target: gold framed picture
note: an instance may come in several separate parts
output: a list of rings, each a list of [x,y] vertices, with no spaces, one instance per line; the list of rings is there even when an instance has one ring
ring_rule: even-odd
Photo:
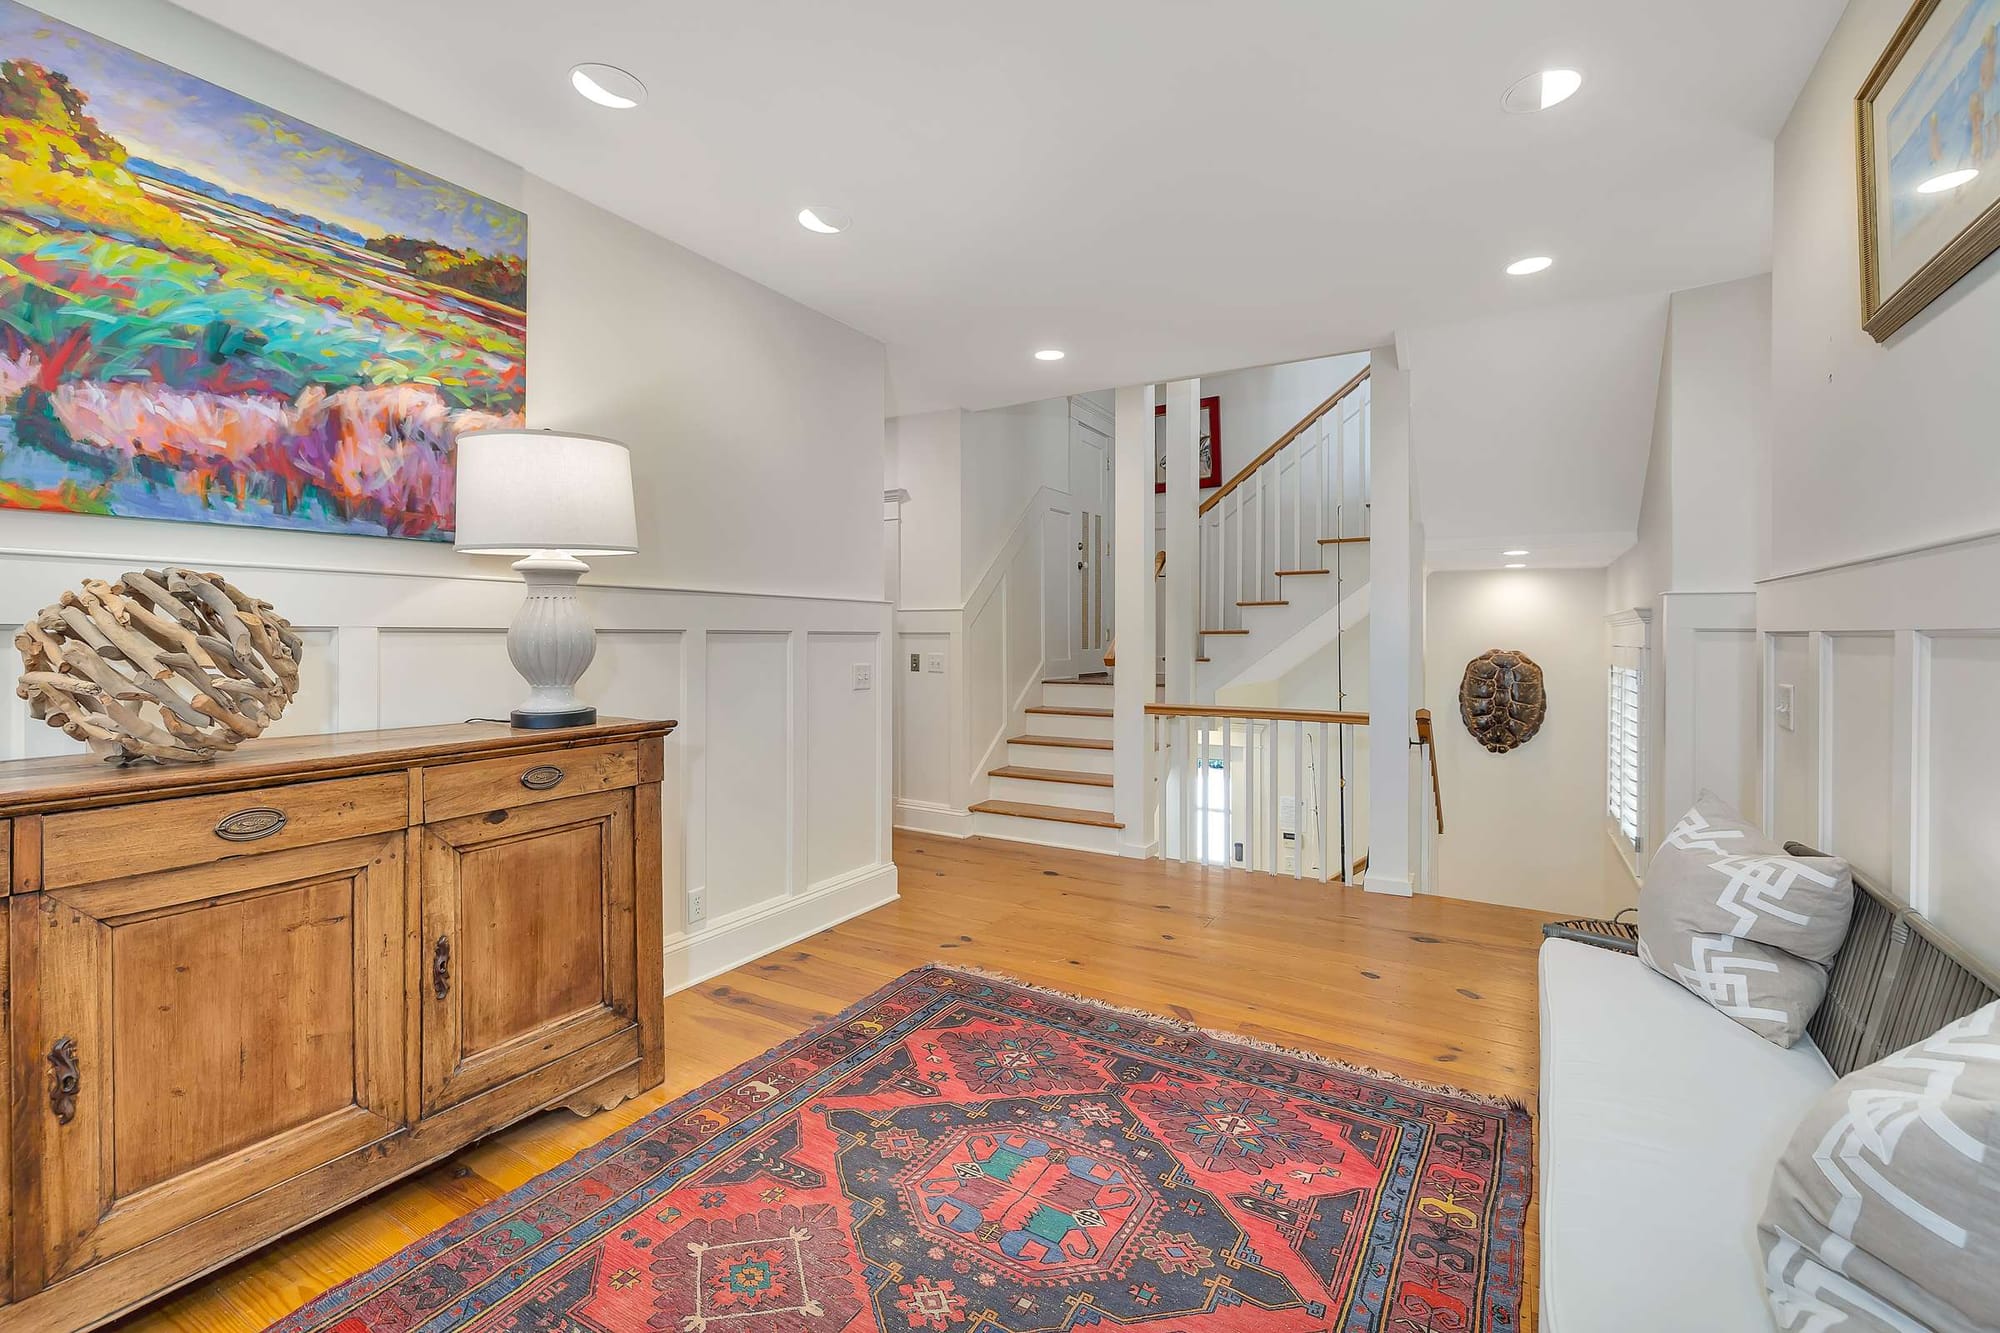
[[[1917,0],[1856,97],[1863,327],[1879,342],[1886,339],[2000,247],[2000,0]]]

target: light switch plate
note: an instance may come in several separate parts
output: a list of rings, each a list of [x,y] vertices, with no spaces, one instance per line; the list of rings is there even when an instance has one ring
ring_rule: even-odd
[[[917,673],[921,671],[921,654],[913,652],[909,654],[909,671],[912,673]]]
[[[927,672],[940,674],[944,672],[946,657],[943,652],[932,652],[925,655],[925,659]]]
[[[1774,713],[1778,726],[1787,731],[1794,731],[1796,727],[1796,690],[1794,684],[1782,683],[1776,686],[1774,706]]]
[[[872,665],[863,663],[857,663],[852,665],[852,690],[857,691],[866,691],[872,689]]]

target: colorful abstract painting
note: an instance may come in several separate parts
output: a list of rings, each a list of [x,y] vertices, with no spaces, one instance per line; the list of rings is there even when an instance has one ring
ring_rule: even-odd
[[[521,423],[525,400],[526,218],[512,209],[8,0],[0,0],[0,507],[437,540],[452,536],[455,438],[471,428]]]

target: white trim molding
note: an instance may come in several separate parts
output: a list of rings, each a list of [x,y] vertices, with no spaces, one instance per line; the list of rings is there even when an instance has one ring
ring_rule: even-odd
[[[578,692],[607,715],[674,719],[662,788],[664,913],[673,987],[686,985],[896,896],[891,844],[893,717],[887,678],[893,615],[886,602],[711,593],[584,583],[578,593],[597,628],[597,657]],[[521,689],[506,653],[506,632],[523,592],[514,578],[381,572],[201,559],[290,618],[306,643],[301,690],[275,734],[351,731],[505,716]],[[163,563],[117,556],[0,551],[0,630],[7,634],[80,581]],[[29,717],[24,702],[0,708],[0,759],[74,753],[81,747]],[[855,666],[870,668],[870,689],[854,689]]]

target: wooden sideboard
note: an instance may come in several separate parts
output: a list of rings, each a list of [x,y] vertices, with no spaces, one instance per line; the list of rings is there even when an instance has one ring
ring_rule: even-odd
[[[211,766],[115,768],[83,757],[0,764],[0,1020],[6,1038],[0,1132],[10,1168],[0,1175],[0,1330],[79,1330],[105,1321],[533,1112],[561,1104],[588,1114],[663,1081],[661,785],[666,722],[609,721],[554,733],[480,724],[254,741]]]

